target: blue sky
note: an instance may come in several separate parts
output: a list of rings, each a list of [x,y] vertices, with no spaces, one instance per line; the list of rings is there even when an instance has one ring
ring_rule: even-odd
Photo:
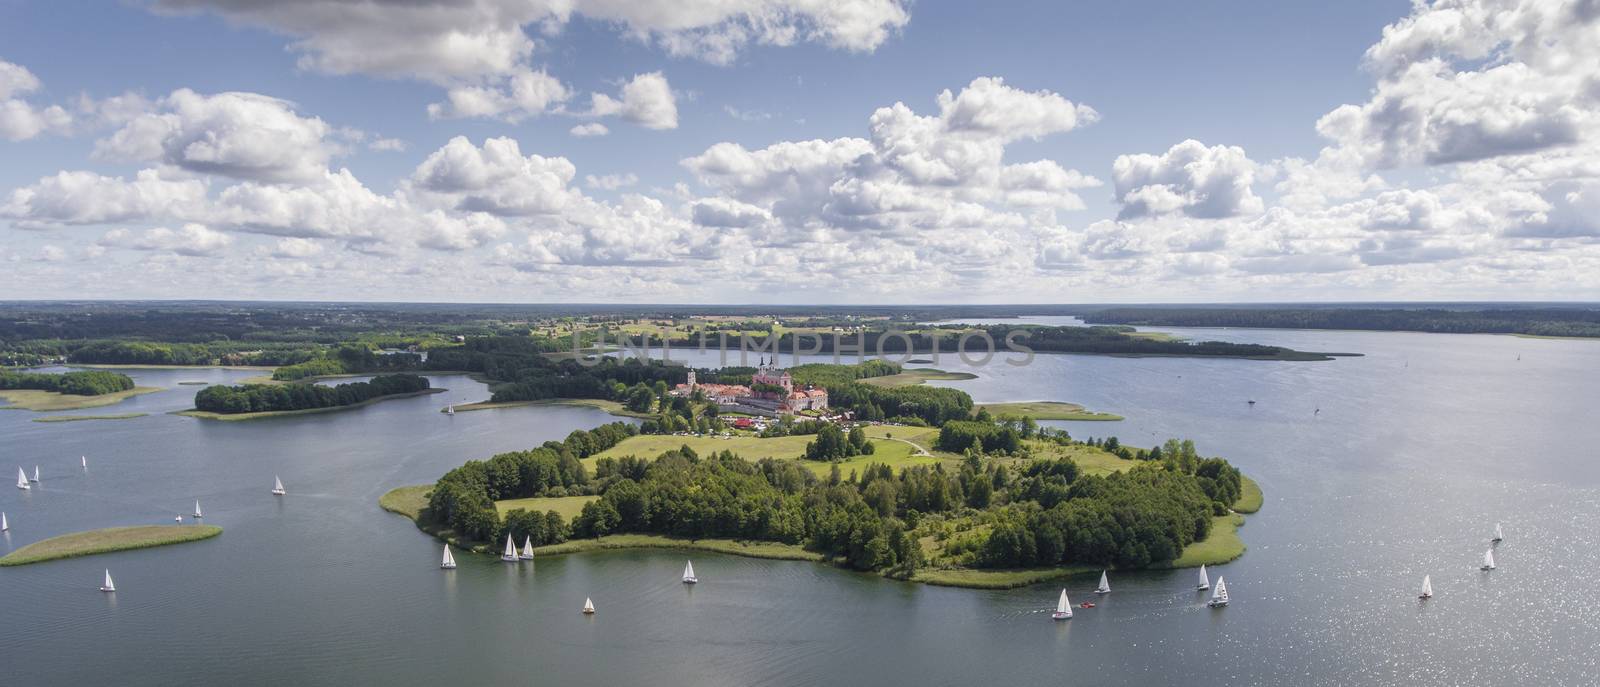
[[[11,85],[0,79],[0,190],[0,290],[19,298],[156,297],[523,301],[844,302],[1596,298],[1598,294],[1594,120],[1595,20],[1563,0],[1323,3],[910,3],[893,0],[686,2],[670,13],[651,3],[581,2],[565,17],[506,0],[417,0],[432,18],[412,22],[388,7],[378,22],[345,13],[356,3],[295,0],[265,11],[239,0],[106,3],[0,0],[0,64],[11,65]],[[531,107],[428,112],[461,90],[504,94],[524,75],[560,93]],[[898,102],[910,112],[874,130],[873,114]],[[393,45],[420,46],[415,54],[377,58]],[[428,44],[459,21],[459,41]],[[605,136],[574,136],[577,126],[604,126]],[[939,96],[948,89],[957,108],[943,116]],[[153,193],[179,193],[181,199],[147,203]],[[46,183],[65,171],[80,183]],[[107,211],[105,198],[135,198]]]

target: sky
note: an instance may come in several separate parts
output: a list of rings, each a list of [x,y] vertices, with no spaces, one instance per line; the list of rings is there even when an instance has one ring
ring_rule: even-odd
[[[216,0],[0,0],[0,299],[206,299],[490,302],[911,303],[1258,302],[1424,300],[1600,300],[1600,0],[1438,0],[1434,2],[970,2],[891,0]]]

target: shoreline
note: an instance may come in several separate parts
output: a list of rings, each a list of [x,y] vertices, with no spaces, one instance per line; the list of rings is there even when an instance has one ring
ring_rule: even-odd
[[[0,406],[0,410],[10,409],[43,412],[74,410],[111,406],[133,397],[168,390],[164,387],[137,386],[132,389],[104,394],[84,396],[32,389],[10,389],[0,390],[0,400],[8,401],[8,405]]]
[[[535,554],[564,555],[596,551],[647,548],[695,550],[766,559],[831,562],[828,556],[792,544],[722,539],[683,539],[660,535],[623,533],[592,539],[574,540],[535,548]],[[1242,476],[1242,493],[1232,513],[1214,517],[1212,529],[1206,538],[1186,546],[1179,556],[1166,564],[1136,570],[1171,570],[1224,564],[1241,558],[1247,549],[1236,531],[1247,521],[1239,508],[1260,507],[1261,491],[1253,480]],[[1042,568],[1012,569],[949,568],[920,570],[908,578],[878,573],[883,577],[898,581],[974,589],[1010,589],[1101,570],[1100,566],[1074,565]],[[410,520],[417,529],[462,550],[488,555],[495,553],[494,543],[462,540],[449,530],[427,527],[421,519],[432,484],[397,487],[379,497],[379,507]],[[1253,492],[1255,503],[1248,502]]]
[[[415,397],[445,392],[446,388],[431,388],[412,392],[379,396],[353,404],[318,408],[278,411],[268,411],[226,414],[198,410],[193,408],[180,411],[172,411],[171,414],[225,422],[244,421],[270,418],[317,414],[342,411],[360,408],[384,401]]]
[[[40,423],[57,423],[100,420],[118,420],[131,419],[148,416],[148,413],[124,413],[111,415],[56,415],[34,418],[30,421]]]
[[[495,402],[491,401],[482,401],[453,406],[456,412],[466,412],[530,406],[555,405],[583,406],[603,410],[614,416],[641,419],[648,419],[655,416],[651,414],[629,411],[618,402],[601,399],[556,398],[548,399]],[[439,412],[445,412],[442,408]]]
[[[1057,401],[1011,401],[1007,402],[983,403],[975,404],[974,411],[981,409],[988,410],[991,415],[997,417],[1031,417],[1036,420],[1085,421],[1123,421],[1125,417],[1115,414],[1088,410],[1080,404]]]
[[[15,550],[0,558],[0,565],[5,567],[25,565],[55,560],[198,541],[216,537],[224,531],[219,526],[200,524],[196,525],[150,525],[115,527],[64,534],[31,543]]]

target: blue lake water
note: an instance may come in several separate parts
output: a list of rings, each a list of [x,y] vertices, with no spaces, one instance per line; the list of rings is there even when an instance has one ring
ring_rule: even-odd
[[[979,401],[1064,400],[1128,417],[1118,423],[1058,423],[1077,435],[1116,436],[1138,446],[1177,436],[1196,440],[1203,453],[1226,456],[1263,484],[1267,504],[1241,531],[1249,553],[1211,574],[1226,576],[1234,601],[1226,610],[1206,610],[1187,570],[1113,573],[1114,592],[1066,624],[1048,620],[1059,585],[983,592],[912,585],[815,564],[693,554],[702,584],[687,589],[676,580],[686,554],[664,551],[611,552],[542,559],[530,567],[466,554],[455,572],[437,570],[438,543],[375,505],[379,495],[396,486],[426,482],[468,459],[538,444],[615,418],[589,408],[548,406],[441,415],[440,407],[486,398],[484,386],[459,375],[433,377],[447,392],[334,413],[238,423],[212,422],[166,414],[189,406],[195,389],[179,381],[234,382],[256,372],[217,370],[137,370],[138,383],[169,389],[79,414],[147,412],[147,417],[116,421],[34,423],[43,413],[0,410],[0,471],[40,464],[43,483],[31,491],[0,490],[13,529],[0,538],[4,552],[56,534],[105,526],[169,522],[199,498],[224,535],[201,543],[0,569],[0,651],[4,685],[339,684],[429,685],[497,681],[562,685],[1112,684],[1498,684],[1593,685],[1600,668],[1600,483],[1600,342],[1393,333],[1168,329],[1184,336],[1364,353],[1363,357],[1313,363],[1040,355],[1029,366],[967,366],[947,355],[937,367],[978,373],[979,379],[939,383],[965,389]],[[1505,523],[1497,570],[1484,575],[1476,567],[1495,521]],[[1414,599],[1423,574],[1432,574],[1437,597],[1425,605]],[[94,591],[106,566],[118,577],[116,595]],[[1095,586],[1088,576],[1066,582],[1074,598]],[[279,500],[266,492],[279,474],[291,493]],[[586,595],[600,607],[594,618],[577,613]],[[716,355],[673,351],[703,365]]]

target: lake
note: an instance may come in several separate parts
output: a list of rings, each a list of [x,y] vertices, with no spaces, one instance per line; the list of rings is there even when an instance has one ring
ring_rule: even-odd
[[[440,407],[487,398],[484,386],[461,376],[433,376],[446,393],[385,402],[346,412],[237,423],[212,422],[165,414],[189,406],[195,387],[179,381],[233,382],[258,372],[218,370],[135,370],[137,382],[171,390],[76,414],[151,413],[132,420],[34,424],[43,413],[0,411],[0,471],[41,464],[43,483],[32,491],[0,490],[13,529],[0,540],[6,551],[55,534],[107,526],[169,522],[199,499],[223,536],[199,543],[0,569],[0,646],[7,685],[334,684],[766,685],[1219,684],[1592,685],[1600,666],[1600,465],[1600,342],[1469,335],[1161,328],[1184,336],[1366,354],[1323,363],[1040,355],[1027,367],[1009,367],[998,357],[972,380],[948,383],[983,401],[1064,400],[1128,417],[1117,423],[1053,423],[1081,436],[1117,436],[1134,446],[1191,437],[1205,454],[1226,456],[1263,485],[1267,505],[1241,531],[1250,551],[1210,574],[1227,578],[1233,602],[1224,610],[1205,609],[1190,570],[1112,573],[1114,592],[1066,623],[1048,619],[1060,583],[995,592],[911,585],[816,564],[693,554],[700,585],[679,584],[683,552],[633,551],[550,557],[515,567],[488,556],[458,555],[459,570],[439,571],[437,542],[375,504],[392,487],[431,481],[467,459],[530,446],[615,419],[595,409],[555,405],[441,415]],[[1495,572],[1480,573],[1476,566],[1496,520],[1506,525]],[[1075,600],[1092,597],[1095,575],[1065,581]],[[1423,574],[1431,574],[1437,597],[1423,605],[1414,599]],[[105,566],[117,577],[116,595],[95,591]],[[291,492],[280,500],[267,492],[278,474]],[[577,613],[586,595],[599,607],[593,618]],[[716,355],[673,351],[703,365]],[[949,354],[938,367],[968,369]]]

